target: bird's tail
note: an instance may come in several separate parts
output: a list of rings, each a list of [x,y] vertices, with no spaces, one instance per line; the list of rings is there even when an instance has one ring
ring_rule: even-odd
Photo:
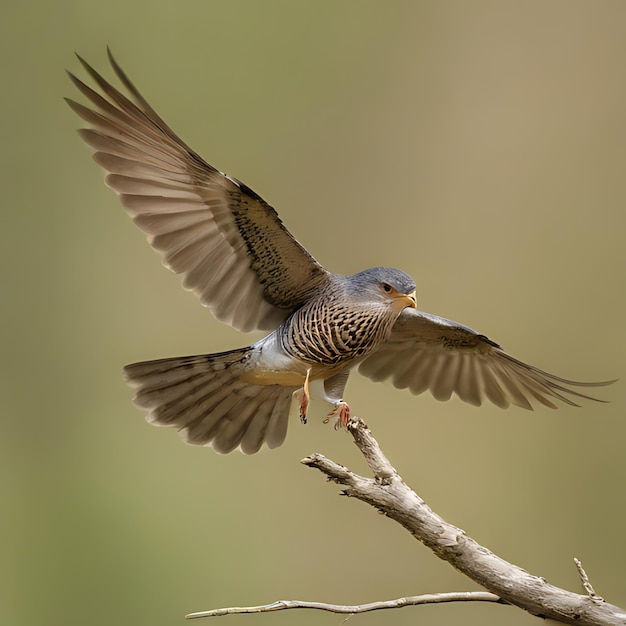
[[[147,420],[155,425],[176,427],[180,431],[185,431],[187,441],[192,444],[208,445],[220,453],[228,453],[238,447],[248,455],[258,451],[264,441],[271,448],[281,445],[286,435],[290,405],[294,388],[275,385],[253,385],[241,379],[247,368],[253,348],[249,347],[216,354],[171,358],[132,364],[124,367],[124,375],[127,382],[137,389],[134,401],[138,406],[149,411]]]

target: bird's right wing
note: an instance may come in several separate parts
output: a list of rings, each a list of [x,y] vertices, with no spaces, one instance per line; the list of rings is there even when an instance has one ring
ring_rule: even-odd
[[[615,381],[591,383],[578,382],[561,378],[524,363],[506,354],[499,345],[468,327],[443,318],[407,308],[401,314],[393,327],[390,337],[360,364],[359,371],[376,382],[390,378],[397,388],[408,388],[414,395],[429,390],[437,400],[448,400],[454,392],[461,400],[476,406],[480,406],[485,398],[503,409],[512,404],[531,410],[535,401],[551,408],[557,408],[552,400],[558,400],[570,405],[578,406],[573,399],[597,400],[570,387],[597,387],[607,385]]]
[[[132,98],[128,98],[106,81],[81,58],[81,63],[101,90],[96,92],[70,73],[70,79],[95,108],[67,100],[72,109],[93,128],[80,130],[81,137],[94,149],[94,159],[109,173],[105,182],[119,194],[123,205],[134,221],[147,235],[150,245],[162,254],[166,266],[184,277],[183,286],[197,294],[202,304],[211,308],[218,319],[242,331],[275,328],[293,311],[307,300],[311,292],[325,285],[331,276],[299,243],[284,226],[273,208],[244,184],[222,173],[207,163],[174,133],[140,94],[109,53],[109,59],[117,76]]]

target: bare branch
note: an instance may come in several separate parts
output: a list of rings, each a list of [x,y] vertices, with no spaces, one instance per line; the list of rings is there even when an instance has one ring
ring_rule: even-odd
[[[605,602],[594,590],[579,560],[574,559],[587,595],[576,594],[549,584],[545,579],[535,576],[497,556],[467,536],[463,530],[447,522],[431,510],[421,498],[407,486],[385,456],[364,422],[358,418],[352,418],[347,426],[375,478],[363,477],[320,454],[314,454],[302,460],[303,464],[321,471],[332,481],[343,486],[343,494],[366,502],[400,524],[439,557],[485,588],[488,592],[475,592],[431,594],[352,606],[335,605],[317,602],[293,601],[281,601],[259,606],[222,608],[188,614],[187,618],[209,617],[240,613],[257,613],[299,608],[315,609],[347,614],[440,602],[483,601],[515,605],[538,617],[551,619],[558,622],[586,626],[626,626],[626,610]]]
[[[333,481],[343,486],[343,494],[366,502],[400,524],[438,556],[500,598],[537,616],[565,623],[593,626],[607,626],[626,625],[626,610],[605,602],[597,596],[576,594],[549,584],[545,579],[533,575],[499,557],[467,536],[463,530],[447,522],[431,510],[421,498],[407,486],[386,458],[363,420],[355,418],[347,426],[376,478],[367,478],[356,474],[319,454],[315,454],[302,460],[304,464],[320,470]]]
[[[429,594],[400,598],[392,600],[375,602],[359,605],[337,605],[319,602],[313,602],[293,600],[285,601],[281,600],[265,605],[245,607],[236,607],[222,608],[188,614],[186,618],[190,619],[247,613],[262,613],[290,609],[313,609],[342,614],[354,614],[385,609],[391,609],[426,604],[453,602],[466,602],[473,601],[503,603],[501,599],[493,594],[486,592],[455,592],[453,593]]]

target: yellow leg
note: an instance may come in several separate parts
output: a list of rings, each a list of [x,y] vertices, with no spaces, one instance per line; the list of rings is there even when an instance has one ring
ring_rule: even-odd
[[[296,392],[296,397],[299,402],[299,413],[300,419],[303,424],[307,424],[307,412],[309,404],[310,399],[309,388],[309,380],[311,368],[307,369],[305,380],[302,388]]]

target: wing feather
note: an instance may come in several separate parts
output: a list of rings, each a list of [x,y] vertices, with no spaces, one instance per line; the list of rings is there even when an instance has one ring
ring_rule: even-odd
[[[457,394],[460,399],[474,406],[480,406],[482,403],[481,382],[477,370],[477,364],[475,359],[469,354],[465,353],[461,353],[461,365],[457,379],[457,384],[453,391]]]
[[[539,403],[551,408],[557,408],[555,400],[577,407],[576,399],[601,401],[576,389],[604,386],[616,381],[608,381],[588,383],[564,379],[524,363],[508,355],[495,342],[467,327],[449,320],[412,309],[405,309],[396,322],[388,339],[360,364],[359,372],[376,381],[390,378],[396,387],[409,389],[413,394],[419,394],[428,389],[437,400],[448,400],[454,393],[462,400],[479,407],[485,398],[500,408],[506,408],[511,404],[531,410],[534,404]]]
[[[440,401],[445,401],[449,400],[457,384],[461,363],[461,357],[460,353],[450,352],[441,357],[438,369],[433,371],[430,387],[433,397]]]
[[[98,88],[93,89],[70,73],[71,80],[92,107],[69,100],[68,105],[91,127],[79,130],[82,139],[94,150],[94,160],[107,171],[106,183],[118,193],[122,204],[139,228],[147,234],[150,245],[162,254],[165,265],[183,277],[183,286],[197,294],[202,304],[211,308],[217,318],[243,331],[275,328],[294,310],[303,304],[312,293],[326,285],[331,276],[297,241],[284,226],[273,208],[247,186],[212,167],[178,137],[146,101],[109,53],[109,59],[116,75],[129,97],[116,88],[79,57],[82,65]]]

